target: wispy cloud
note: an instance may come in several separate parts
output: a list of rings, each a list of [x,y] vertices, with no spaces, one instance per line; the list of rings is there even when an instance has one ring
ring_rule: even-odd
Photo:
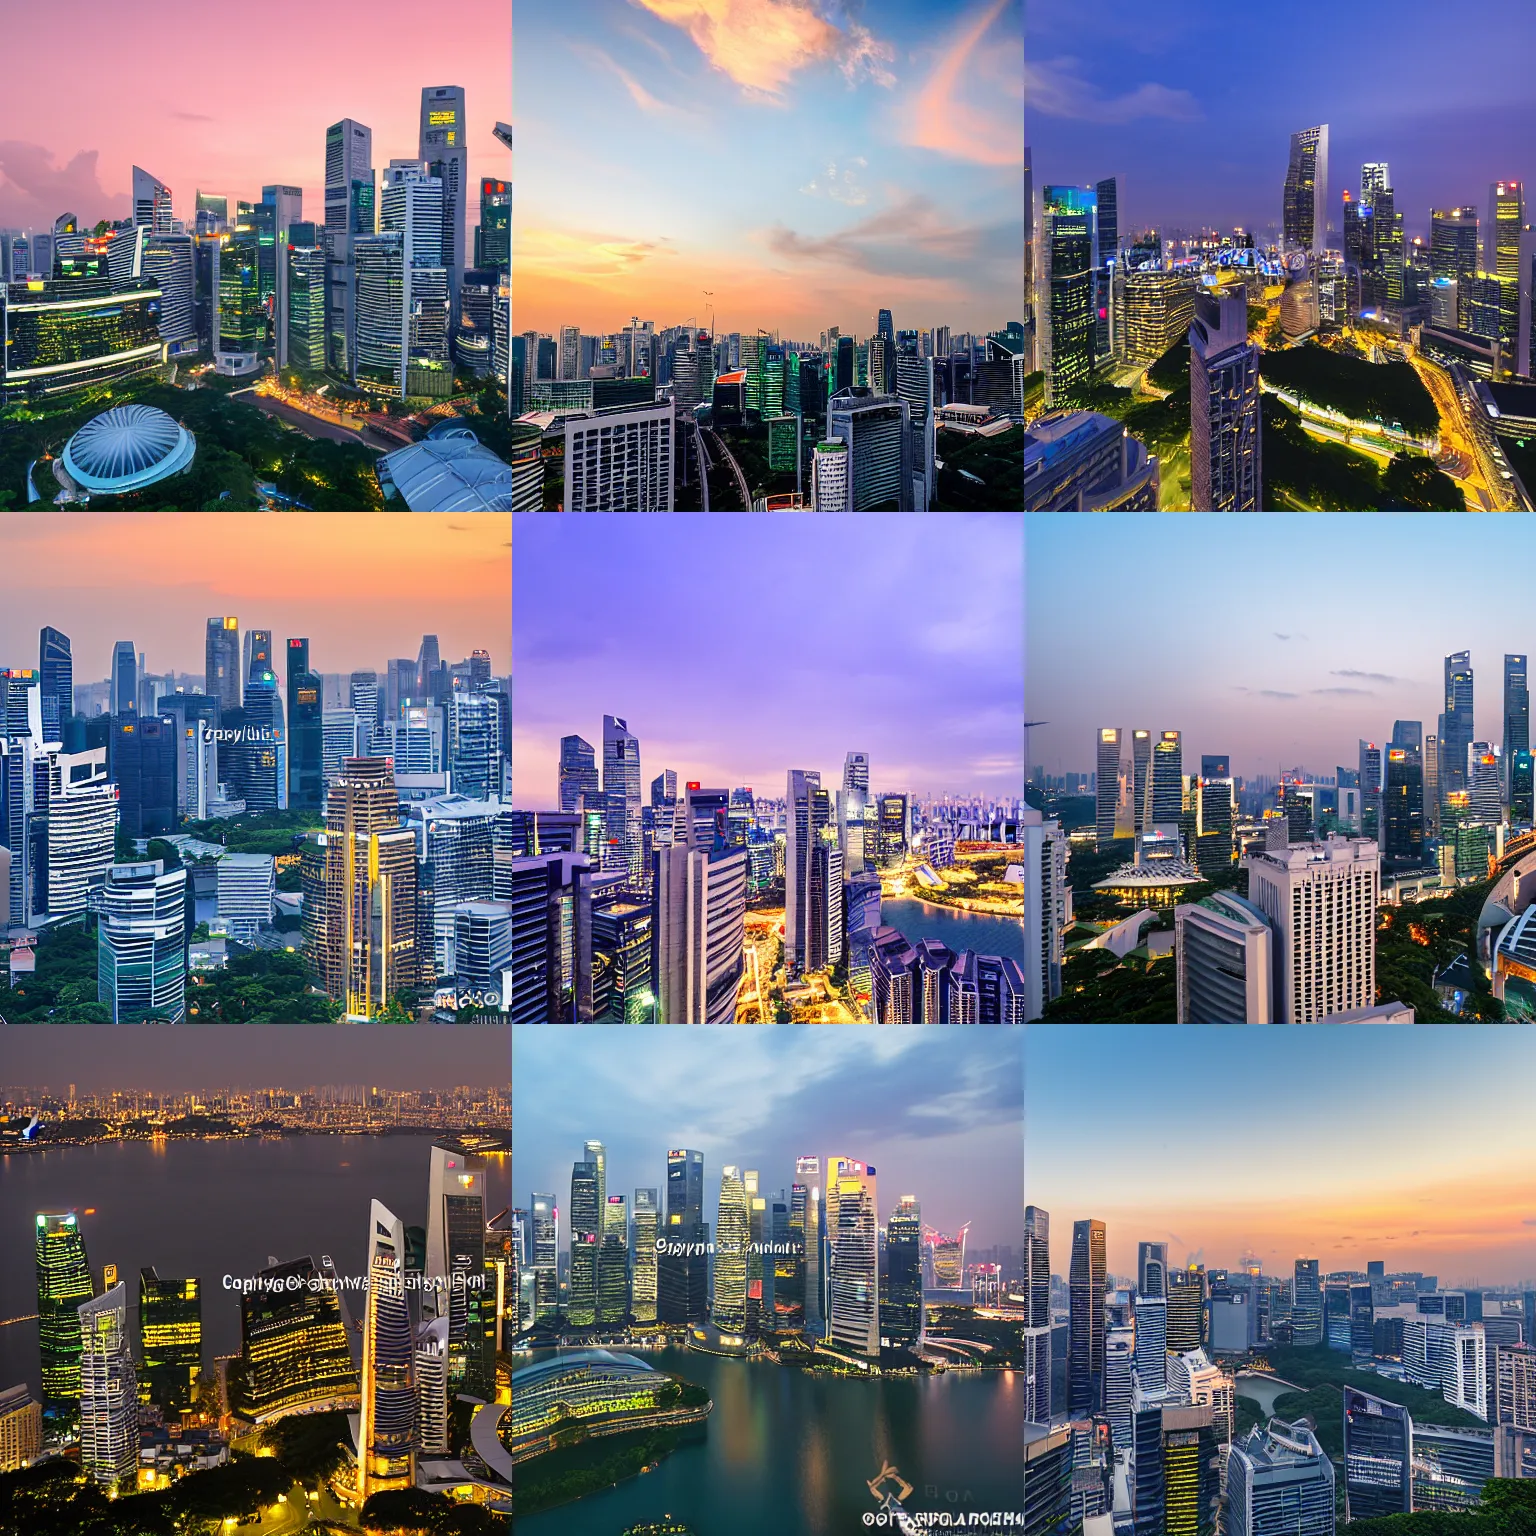
[[[841,26],[805,0],[630,0],[662,21],[683,29],[711,64],[753,95],[782,104],[783,91],[796,74],[810,66],[834,63],[852,85],[865,78],[888,88],[896,83],[890,68],[895,52],[863,25],[850,19]]]
[[[1243,685],[1234,685],[1234,690],[1255,696],[1280,700],[1293,700],[1301,696],[1297,693],[1268,689],[1251,689]]]
[[[130,211],[131,199],[127,193],[108,194],[98,179],[98,150],[82,150],[62,165],[55,162],[53,152],[34,143],[0,140],[0,223],[50,228],[60,211],[74,211],[84,223],[94,224],[99,218],[125,217]]]
[[[950,276],[957,264],[976,265],[1007,257],[1017,249],[1018,231],[1015,225],[984,226],[961,224],[942,214],[931,198],[911,193],[898,197],[885,208],[829,236],[804,235],[783,225],[775,225],[766,234],[767,247],[777,256],[791,262],[839,264],[872,274],[941,277]]]
[[[859,182],[858,171],[868,166],[864,157],[855,157],[840,170],[836,163],[828,162],[823,178],[814,177],[799,191],[809,195],[821,195],[852,206],[861,206],[868,202],[868,190]]]
[[[1283,634],[1279,632],[1272,632],[1277,639],[1283,641],[1289,641],[1292,637],[1288,634]]]
[[[608,233],[573,229],[529,228],[519,234],[519,264],[524,274],[541,274],[600,286],[654,259],[676,255],[670,242],[635,240]]]
[[[1030,107],[1046,116],[1111,124],[1125,124],[1142,119],[1157,118],[1179,121],[1200,121],[1205,114],[1191,92],[1149,81],[1120,96],[1108,96],[1082,76],[1078,58],[1064,56],[1025,64],[1026,98]]]
[[[634,76],[603,50],[586,44],[572,44],[572,51],[593,65],[611,72],[622,83],[637,107],[651,116],[690,121],[696,123],[700,121],[697,113],[658,98],[648,91]]]
[[[1313,695],[1327,695],[1365,697],[1375,697],[1376,695],[1373,690],[1342,686],[1331,686],[1333,687],[1318,688],[1310,690]]]
[[[938,61],[917,97],[909,119],[909,144],[973,163],[1005,166],[1023,163],[1023,132],[1016,106],[1018,91],[1008,89],[1009,82],[1017,83],[1020,75],[1012,60],[1022,58],[1022,40],[1017,38],[993,46],[1004,54],[1000,83],[1009,99],[1004,111],[989,111],[975,104],[976,49],[1014,0],[995,0],[965,23]]]
[[[216,121],[214,117],[209,115],[177,109],[169,114],[172,118],[183,121],[191,122],[210,123]]]
[[[1404,680],[1391,675],[1353,669],[1335,669],[1330,672],[1331,676],[1352,678],[1389,685],[1395,684]]]

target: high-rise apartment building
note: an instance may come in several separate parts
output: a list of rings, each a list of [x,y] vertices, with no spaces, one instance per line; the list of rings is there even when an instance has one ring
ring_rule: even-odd
[[[1191,395],[1191,507],[1197,511],[1259,511],[1262,497],[1259,348],[1247,338],[1247,308],[1244,290],[1240,286],[1217,293],[1201,292],[1195,299],[1194,318],[1189,330]]]
[[[1069,1277],[1068,1408],[1072,1414],[1090,1414],[1101,1411],[1103,1390],[1106,1262],[1106,1230],[1103,1221],[1089,1219],[1074,1221]]]

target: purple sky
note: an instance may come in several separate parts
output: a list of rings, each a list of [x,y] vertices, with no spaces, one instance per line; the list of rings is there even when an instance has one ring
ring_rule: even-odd
[[[1465,68],[1452,51],[1461,22],[1437,0],[1359,0],[1314,16],[1311,36],[1302,13],[1203,0],[1175,6],[1149,6],[1142,0],[1030,0],[1026,52],[1026,138],[1032,148],[1035,183],[1086,183],[1117,173],[1125,177],[1120,230],[1154,224],[1264,227],[1279,220],[1290,132],[1325,121],[1330,127],[1329,220],[1342,229],[1342,188],[1358,191],[1362,161],[1387,161],[1407,233],[1426,233],[1431,206],[1485,205],[1490,181],[1536,179],[1536,115],[1530,111],[1529,84],[1536,61],[1536,10],[1525,0],[1485,0],[1466,15],[1491,45],[1486,67]]]
[[[191,223],[196,190],[256,202],[264,184],[296,184],[304,189],[304,217],[323,221],[324,135],[328,125],[348,115],[372,128],[375,170],[417,152],[421,88],[455,84],[465,88],[470,176],[506,176],[510,156],[492,137],[492,124],[510,117],[510,16],[504,0],[463,0],[450,8],[425,8],[413,0],[373,0],[365,7],[270,0],[257,11],[198,0],[146,0],[129,7],[112,0],[81,0],[72,6],[16,5],[5,10],[6,71],[4,129],[0,131],[0,226],[47,228],[67,209],[86,222],[129,216],[132,165],[138,164],[172,189],[175,214]]]
[[[948,516],[752,517],[738,514],[529,516],[515,518],[513,579],[514,697],[514,797],[520,806],[543,809],[555,803],[559,737],[578,733],[600,752],[603,713],[624,717],[640,743],[642,785],[669,766],[680,778],[782,796],[788,767],[817,769],[838,783],[847,750],[870,752],[872,788],[1016,797],[1021,791],[1022,517],[1007,515]]]
[[[1364,513],[1321,516],[1194,514],[1169,519],[1123,514],[1055,514],[1029,518],[1027,537],[1027,700],[1031,729],[1030,761],[1055,772],[1094,770],[1095,732],[1101,725],[1182,730],[1184,772],[1198,772],[1200,755],[1230,753],[1234,773],[1247,776],[1300,766],[1320,774],[1358,765],[1358,740],[1389,741],[1395,719],[1420,720],[1429,734],[1443,705],[1443,657],[1469,649],[1473,666],[1475,740],[1501,741],[1503,655],[1536,651],[1536,622],[1527,605],[1503,592],[1502,573],[1519,572],[1536,560],[1536,527],[1521,519],[1485,519],[1458,514]]]

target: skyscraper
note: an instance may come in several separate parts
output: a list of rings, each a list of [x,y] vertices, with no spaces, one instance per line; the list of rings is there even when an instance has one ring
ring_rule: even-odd
[[[534,1319],[541,1320],[552,1316],[558,1311],[558,1211],[554,1196],[546,1193],[533,1193],[530,1198],[531,1223],[530,1230],[531,1263],[534,1277]]]
[[[442,264],[448,271],[450,291],[455,312],[469,248],[466,239],[468,199],[467,149],[464,87],[458,86],[423,87],[422,91],[418,156],[443,186],[440,211]]]
[[[924,1315],[922,1275],[922,1229],[920,1204],[914,1195],[903,1195],[888,1219],[886,1230],[887,1284],[880,1311],[881,1341],[892,1347],[916,1348],[922,1336]]]
[[[629,731],[626,720],[606,714],[603,718],[603,765],[602,786],[607,808],[605,832],[608,843],[623,852],[620,866],[627,871],[631,881],[638,882],[642,876],[641,858],[642,852],[640,820],[641,794],[641,768],[638,738]]]
[[[436,1314],[447,1319],[448,1379],[453,1388],[487,1400],[494,1391],[495,1300],[485,1286],[487,1248],[486,1168],[483,1160],[453,1143],[436,1143],[431,1148],[429,1170],[429,1202],[425,1260],[426,1274],[437,1283]]]
[[[1469,651],[1448,654],[1444,661],[1444,712],[1440,717],[1440,787],[1442,795],[1468,789],[1468,753],[1473,737],[1474,676]]]
[[[135,165],[132,169],[133,223],[137,226],[147,226],[154,234],[170,235],[173,230],[172,190],[148,172]]]
[[[323,744],[322,677],[310,669],[309,642],[307,638],[289,638],[287,642],[286,686],[288,767],[287,788],[289,810],[319,811],[324,797]]]
[[[1078,187],[1046,186],[1043,193],[1041,225],[1038,238],[1039,256],[1037,319],[1045,376],[1045,404],[1051,409],[1081,404],[1092,373],[1095,330],[1093,249],[1096,214],[1094,193]]]
[[[1024,1422],[1049,1423],[1052,1416],[1052,1361],[1050,1299],[1049,1212],[1029,1204],[1024,1210],[1024,1299],[1025,1389]]]
[[[1284,249],[1306,251],[1318,257],[1326,250],[1328,195],[1328,124],[1291,133],[1289,159],[1283,194],[1282,239]]]
[[[727,1164],[722,1168],[715,1241],[712,1317],[713,1325],[726,1335],[744,1335],[747,1327],[747,1287],[749,1220],[747,1196],[739,1168]]]
[[[112,1492],[134,1492],[138,1460],[138,1396],[127,1316],[126,1286],[120,1282],[99,1297],[84,1302],[77,1308],[80,1343],[80,1466],[92,1480]]]
[[[571,1180],[570,1229],[570,1263],[567,1308],[568,1319],[573,1326],[591,1326],[596,1322],[598,1257],[600,1245],[599,1169],[596,1161],[585,1159],[573,1164]]]
[[[360,1495],[365,1499],[376,1493],[415,1486],[414,1428],[415,1424],[414,1340],[406,1289],[406,1236],[403,1222],[376,1199],[371,1204],[364,1310],[361,1400],[358,1466]]]
[[[1345,1517],[1347,1522],[1412,1512],[1413,1422],[1406,1408],[1346,1385],[1343,1389],[1345,1488]]]
[[[1189,330],[1191,397],[1191,507],[1197,511],[1259,511],[1262,495],[1259,348],[1247,340],[1247,306],[1242,287],[1216,294],[1203,291],[1196,295],[1194,320]]]
[[[1129,798],[1126,783],[1126,766],[1122,760],[1124,751],[1123,732],[1120,727],[1104,727],[1098,732],[1096,770],[1096,809],[1095,826],[1097,851],[1104,852],[1111,848],[1124,813],[1122,807]]]
[[[660,1234],[661,1213],[655,1188],[641,1188],[634,1191],[632,1210],[632,1243],[630,1259],[631,1286],[630,1313],[636,1323],[656,1322],[658,1306],[658,1257],[656,1245]]]
[[[139,1379],[139,1401],[155,1403],[169,1422],[191,1407],[201,1364],[202,1329],[199,1279],[161,1277],[152,1266],[140,1270],[138,1313],[144,1367]]]
[[[664,1233],[668,1250],[658,1256],[658,1315],[661,1322],[676,1324],[705,1321],[707,1314],[707,1256],[699,1245],[707,1242],[707,1225],[703,1219],[703,1153],[687,1149],[672,1149],[667,1152],[667,1197]]]
[[[1413,867],[1423,858],[1423,765],[1420,751],[1416,748],[1394,746],[1388,750],[1382,815],[1383,855],[1400,867]]]
[[[608,1193],[604,1196],[598,1258],[597,1321],[601,1324],[622,1324],[628,1309],[630,1285],[628,1264],[629,1242],[627,1203],[624,1195]]]
[[[1506,778],[1506,792],[1512,788],[1515,759],[1518,753],[1528,752],[1530,747],[1529,716],[1529,696],[1527,680],[1527,656],[1506,653],[1504,657],[1504,689],[1502,761]],[[1507,794],[1506,803],[1513,805],[1513,799]]]
[[[112,1024],[150,1021],[180,1024],[186,1013],[188,872],[183,866],[167,872],[158,860],[113,865],[107,872],[102,891],[97,938],[98,968],[98,1001],[107,1008]]]
[[[1138,1243],[1138,1267],[1137,1288],[1139,1297],[1160,1298],[1167,1296],[1167,1242],[1142,1241]]]
[[[875,1168],[852,1158],[828,1157],[827,1222],[830,1273],[828,1335],[837,1345],[871,1359],[878,1359],[880,1330],[878,1296],[878,1224]]]
[[[1106,1259],[1106,1230],[1103,1221],[1089,1219],[1074,1221],[1069,1280],[1068,1409],[1074,1414],[1093,1414],[1102,1410],[1104,1354]]]
[[[72,656],[69,636],[48,625],[40,630],[39,653],[40,695],[44,741],[60,741],[63,722],[74,713],[72,689]]]
[[[242,677],[240,659],[240,639],[238,618],[234,616],[213,616],[206,620],[204,692],[218,700],[221,710],[239,709],[242,701]]]
[[[111,712],[115,717],[137,712],[137,655],[134,643],[130,640],[115,641],[112,660],[111,683]]]
[[[1266,1425],[1257,1425],[1232,1447],[1227,1467],[1225,1536],[1333,1536],[1335,1529],[1335,1482],[1333,1464],[1306,1423],[1289,1424],[1273,1418]]]
[[[39,1213],[36,1218],[37,1311],[44,1417],[58,1434],[67,1435],[78,1425],[81,1387],[80,1374],[81,1336],[79,1304],[93,1295],[91,1270],[76,1211],[55,1214]]]
[[[1319,1274],[1319,1260],[1299,1258],[1295,1260],[1291,1304],[1292,1338],[1294,1346],[1301,1348],[1312,1347],[1324,1342],[1322,1303],[1322,1297]]]

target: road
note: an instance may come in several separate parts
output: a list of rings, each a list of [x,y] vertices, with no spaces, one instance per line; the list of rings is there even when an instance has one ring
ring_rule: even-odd
[[[707,435],[712,438],[734,474],[741,499],[741,511],[751,511],[751,500],[744,474],[739,463],[726,444],[714,431],[710,430]]]
[[[701,482],[702,505],[701,510],[706,512],[710,511],[708,476],[709,463],[701,429],[695,416],[691,420],[694,429]]]
[[[386,452],[400,445],[386,442],[365,428],[359,433],[303,411],[273,397],[249,392],[248,401],[262,411],[279,419],[310,437],[346,443],[359,443],[375,451]]]
[[[1445,371],[1416,354],[1410,354],[1409,361],[1434,401],[1441,425],[1441,457],[1454,455],[1459,462],[1457,467],[1465,472],[1455,475],[1464,494],[1486,501],[1491,499],[1491,490],[1484,475],[1455,389]]]

